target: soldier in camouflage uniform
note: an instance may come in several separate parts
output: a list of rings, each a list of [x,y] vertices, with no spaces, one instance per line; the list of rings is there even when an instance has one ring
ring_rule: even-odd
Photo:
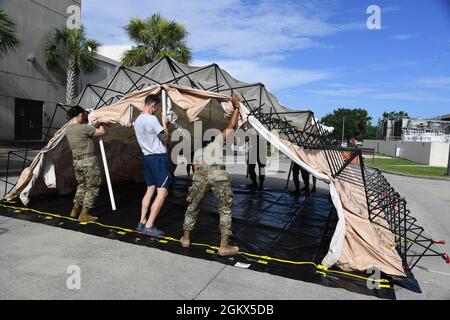
[[[231,236],[232,210],[233,195],[231,187],[231,179],[229,174],[225,169],[223,158],[223,148],[224,142],[237,125],[239,113],[239,100],[237,96],[233,96],[232,101],[234,108],[233,114],[227,127],[222,133],[215,137],[214,141],[210,143],[204,148],[197,151],[194,155],[193,166],[194,170],[193,181],[193,185],[191,186],[186,200],[189,204],[185,216],[183,228],[184,234],[180,241],[183,247],[190,247],[190,233],[194,228],[200,209],[202,201],[211,189],[218,202],[218,209],[220,216],[220,224],[221,240],[218,254],[222,256],[234,255],[240,251],[238,247],[229,245],[229,237]]]
[[[74,204],[79,204],[86,208],[90,209],[94,208],[95,201],[99,194],[99,191],[102,181],[100,170],[96,157],[92,155],[82,155],[73,157],[73,163],[74,167],[75,175],[78,185],[74,199]]]
[[[69,115],[72,119],[72,123],[66,128],[66,136],[72,151],[74,171],[78,185],[74,199],[74,206],[70,215],[73,218],[78,218],[79,221],[88,222],[96,221],[97,217],[92,216],[88,213],[94,207],[95,201],[98,196],[101,183],[101,175],[96,156],[94,154],[94,148],[93,137],[97,136],[101,136],[106,133],[102,125],[98,129],[91,125],[87,124],[88,114],[83,108],[76,106],[69,110]]]

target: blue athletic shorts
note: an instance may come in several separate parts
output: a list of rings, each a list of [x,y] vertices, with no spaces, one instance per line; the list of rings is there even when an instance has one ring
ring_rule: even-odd
[[[147,186],[155,186],[158,188],[169,188],[172,182],[172,178],[171,173],[169,161],[168,154],[153,154],[144,156],[144,176]]]

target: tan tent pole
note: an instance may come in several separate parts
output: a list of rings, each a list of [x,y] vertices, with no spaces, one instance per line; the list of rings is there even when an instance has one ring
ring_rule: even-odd
[[[109,168],[107,162],[104,145],[103,141],[100,137],[99,143],[103,162],[103,164],[105,172],[109,194],[112,208],[113,211],[116,211],[116,207],[114,195],[113,191],[109,172]]]

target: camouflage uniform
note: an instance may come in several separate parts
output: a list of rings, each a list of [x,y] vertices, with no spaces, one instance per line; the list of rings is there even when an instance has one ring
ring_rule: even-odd
[[[218,170],[213,166],[203,166],[193,174],[193,184],[190,188],[186,201],[190,204],[189,205],[185,214],[184,229],[186,231],[192,231],[195,225],[202,201],[210,190],[211,190],[218,202],[218,209],[220,216],[220,231],[222,236],[228,235],[229,237],[232,233],[231,230],[232,214],[231,210],[233,201],[233,194],[231,188],[231,179],[229,173],[224,170]]]
[[[93,209],[95,201],[98,196],[102,180],[100,171],[97,159],[94,154],[84,154],[86,155],[75,156],[73,160],[73,164],[76,178],[78,185],[74,199],[74,204],[78,204],[86,208]]]
[[[223,145],[224,141],[221,133],[213,142],[203,149],[204,154],[195,153],[194,158],[194,164],[200,163],[200,167],[194,172],[193,179],[193,185],[191,186],[186,200],[189,204],[185,214],[184,231],[191,231],[194,229],[198,214],[200,210],[201,204],[207,193],[211,190],[218,202],[218,209],[220,216],[220,231],[222,236],[229,236],[232,234],[231,230],[232,214],[231,210],[233,201],[233,193],[231,187],[231,178],[229,174],[225,169],[223,162]],[[217,152],[213,155],[215,147]]]

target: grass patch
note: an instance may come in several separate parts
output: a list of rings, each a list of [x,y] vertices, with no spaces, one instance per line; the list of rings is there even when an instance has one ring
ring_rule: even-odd
[[[408,160],[400,158],[375,158],[374,161],[371,157],[365,160],[365,164],[371,167],[394,172],[414,175],[423,176],[435,176],[444,177],[448,169],[444,167],[436,167],[428,166]]]

